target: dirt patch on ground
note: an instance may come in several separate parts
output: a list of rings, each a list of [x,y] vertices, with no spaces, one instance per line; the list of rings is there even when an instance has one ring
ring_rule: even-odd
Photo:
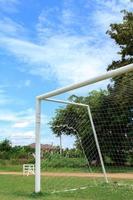
[[[91,178],[95,177],[99,178],[104,176],[103,175],[102,173],[42,173],[42,175],[46,176],[50,176],[65,177],[78,177]],[[133,174],[119,173],[110,173],[106,175],[111,178],[124,179],[133,179]]]
[[[59,173],[58,171],[58,173],[54,172],[42,172],[41,174],[42,176],[53,177],[78,177],[89,178],[93,178],[95,177],[99,178],[103,177],[103,174],[101,173],[75,173],[77,172],[73,173],[68,173],[66,172],[62,173],[64,172]],[[133,179],[133,173],[108,173],[107,175],[109,178],[118,179]],[[23,173],[21,172],[2,172],[1,170],[0,175],[23,175]]]

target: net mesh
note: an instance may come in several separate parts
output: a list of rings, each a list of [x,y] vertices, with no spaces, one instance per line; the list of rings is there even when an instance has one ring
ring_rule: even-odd
[[[115,78],[115,84],[114,82],[108,85],[107,93],[102,100],[99,108],[92,108],[93,118],[101,149],[104,159],[104,163],[106,167],[106,172],[133,172],[133,167],[132,169],[133,163],[133,94],[132,90],[133,86],[133,75],[131,72],[130,74],[126,74],[120,77]]]
[[[97,184],[106,180],[105,179],[102,169],[98,150],[94,136],[94,133],[88,112],[87,107],[72,105],[71,104],[67,105],[59,104],[62,106],[54,107],[53,115],[47,124],[49,131],[57,137],[59,142],[52,151],[45,152],[44,155],[42,167],[45,168],[46,174],[46,190],[50,192],[69,191],[74,191],[80,189],[84,189],[88,187],[92,184]],[[130,72],[121,76],[118,76],[109,82],[103,82],[102,87],[100,90],[98,84],[95,84],[95,89],[90,92],[85,96],[71,96],[70,100],[79,103],[87,104],[90,108],[95,130],[96,132],[107,176],[110,182],[115,180],[119,181],[127,179],[133,179],[133,73]],[[63,140],[63,136],[68,137],[67,144],[64,145]],[[73,138],[73,145],[70,146],[72,136]],[[70,143],[68,142],[70,137]]]
[[[45,160],[44,158],[44,167],[47,172],[46,175],[51,177],[47,181],[48,191],[52,192],[67,191],[72,191],[80,189],[87,188],[90,183],[89,180],[91,178],[92,183],[95,184],[95,179],[93,175],[91,165],[95,165],[94,160],[96,156],[96,148],[92,131],[87,111],[87,109],[83,107],[70,105],[60,108],[61,115],[58,118],[55,114],[55,117],[49,122],[48,126],[57,137],[59,146],[54,147],[56,150],[51,153],[44,153]],[[52,184],[53,177],[56,184]],[[67,113],[67,109],[71,109],[69,113]],[[64,139],[64,134],[65,135],[65,142]],[[102,173],[100,177],[103,177]],[[71,141],[71,136],[73,138]],[[70,138],[70,143],[69,141]]]

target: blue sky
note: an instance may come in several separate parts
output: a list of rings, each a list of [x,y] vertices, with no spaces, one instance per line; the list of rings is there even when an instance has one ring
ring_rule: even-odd
[[[133,4],[128,0],[42,0],[0,0],[0,139],[6,138],[11,139],[13,144],[26,144],[34,141],[34,130],[35,96],[69,84],[84,80],[97,75],[105,71],[107,67],[113,60],[118,59],[117,52],[119,49],[106,33],[110,23],[120,22],[122,18],[120,11],[124,9],[133,10]],[[53,138],[45,126],[48,120],[54,111],[54,107],[48,104],[44,106],[43,116],[42,143],[58,142],[57,139]]]

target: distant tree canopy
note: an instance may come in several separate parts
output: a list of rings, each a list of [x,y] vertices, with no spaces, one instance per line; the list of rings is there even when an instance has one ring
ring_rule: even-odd
[[[95,90],[90,93],[85,97],[72,95],[68,100],[76,102],[84,103],[89,105],[91,109],[93,118],[104,159],[107,157],[111,160],[112,163],[124,165],[129,158],[129,152],[133,152],[133,73],[127,73],[127,74],[113,78],[108,85],[107,90]],[[54,134],[58,135],[63,134],[70,135],[74,135],[77,137],[77,141],[76,143],[79,148],[79,145],[77,134],[78,133],[82,141],[83,146],[89,160],[92,152],[95,152],[92,159],[98,159],[98,156],[95,144],[92,150],[91,145],[88,141],[94,140],[91,125],[90,126],[87,110],[79,108],[74,108],[76,107],[72,105],[68,105],[64,108],[57,109],[54,117],[50,123],[52,129]],[[128,64],[133,63],[133,13],[131,12],[123,11],[124,15],[122,23],[110,25],[110,30],[107,31],[107,33],[116,43],[120,48],[120,52],[118,52],[121,56],[120,60],[111,62],[113,63],[108,66],[107,70],[110,70],[118,68]],[[59,127],[60,124],[65,125],[69,125],[67,126]],[[131,153],[132,161],[133,165],[133,156]],[[72,126],[73,130],[68,128]]]
[[[10,151],[12,147],[11,144],[11,142],[7,139],[6,139],[0,142],[0,151]]]
[[[30,146],[12,146],[11,141],[7,139],[4,139],[4,140],[0,142],[0,159],[29,159],[33,157],[32,154],[34,152],[34,148],[33,150]]]

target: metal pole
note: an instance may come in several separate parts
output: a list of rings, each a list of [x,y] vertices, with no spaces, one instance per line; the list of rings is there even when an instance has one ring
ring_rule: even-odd
[[[75,102],[62,100],[49,98],[46,98],[42,100],[49,101],[59,103],[61,103],[69,105],[69,104],[72,105],[80,106],[87,107],[88,105],[80,103],[77,103]]]
[[[60,88],[56,90],[43,94],[37,97],[37,98],[41,100],[42,99],[49,98],[57,95],[62,94],[69,91],[80,88],[84,86],[90,85],[97,82],[108,79],[108,78],[112,78],[119,75],[132,71],[133,71],[133,63],[128,65],[127,65],[117,69],[109,71],[103,74],[85,81],[70,85],[66,86],[67,87]]]
[[[41,190],[41,186],[40,188],[41,183],[40,170],[41,172],[40,165],[40,159],[41,161],[40,156],[41,158],[40,153],[40,129],[41,113],[41,101],[37,99],[36,100],[36,120],[35,135],[35,193],[39,193]]]
[[[60,134],[59,138],[60,136],[60,156],[62,156],[62,134]]]
[[[101,164],[102,168],[102,169],[106,183],[108,183],[109,182],[107,176],[107,175],[104,164],[102,155],[100,147],[98,140],[97,134],[96,131],[93,120],[90,108],[91,107],[87,106],[88,113],[90,120],[93,132],[96,144],[96,145],[98,152]]]

